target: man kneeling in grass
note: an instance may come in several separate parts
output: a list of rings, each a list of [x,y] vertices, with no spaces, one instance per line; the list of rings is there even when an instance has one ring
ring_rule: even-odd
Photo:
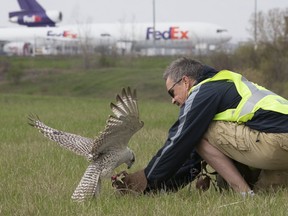
[[[116,188],[123,191],[127,189],[139,193],[145,193],[151,191],[176,191],[195,179],[200,170],[200,160],[205,160],[228,184],[234,191],[245,196],[254,196],[253,186],[261,188],[271,185],[283,185],[288,184],[288,101],[280,96],[268,90],[249,81],[240,74],[227,70],[218,71],[197,61],[186,58],[181,58],[172,62],[165,71],[163,76],[166,82],[166,88],[172,99],[172,103],[180,107],[179,117],[169,130],[168,137],[164,145],[151,160],[144,169],[130,174],[124,173],[123,184],[119,181],[114,184]],[[249,177],[253,176],[251,182],[247,182]],[[261,172],[258,179],[259,169]],[[246,171],[242,169],[244,165]]]

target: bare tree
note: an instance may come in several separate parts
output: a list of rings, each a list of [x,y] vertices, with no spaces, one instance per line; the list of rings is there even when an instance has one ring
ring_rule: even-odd
[[[94,47],[93,45],[91,29],[91,21],[89,20],[85,23],[79,23],[78,25],[79,43],[80,48],[82,57],[83,59],[83,65],[84,69],[88,69],[92,66],[91,63],[92,55],[94,51],[93,48]]]
[[[285,16],[287,16],[288,10],[288,8],[284,9],[276,8],[270,10],[266,13],[261,11],[257,13],[255,17],[255,13],[251,15],[250,20],[249,19],[251,26],[248,30],[249,31],[251,35],[253,35],[255,41],[254,42],[258,44],[264,43],[265,44],[269,43],[275,45],[277,45],[279,41],[280,40],[284,39],[286,35],[286,29]],[[256,36],[255,34],[256,31]]]
[[[286,20],[287,18],[288,8],[284,9],[275,8],[270,10],[266,13],[262,12],[258,12],[256,17],[253,13],[250,19],[251,26],[250,31],[256,40],[254,44],[258,47],[255,51],[257,58],[257,68],[262,71],[264,76],[269,80],[268,87],[274,88],[273,87],[277,88],[279,93],[284,90],[279,88],[275,85],[282,86],[288,79],[288,70],[287,72],[288,64],[288,44],[286,39],[287,35],[287,25]],[[257,33],[255,38],[255,32]]]

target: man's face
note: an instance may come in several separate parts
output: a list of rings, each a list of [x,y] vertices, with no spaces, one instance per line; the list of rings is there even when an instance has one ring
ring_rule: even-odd
[[[187,84],[187,80],[186,82],[187,77],[183,77],[180,79],[175,81],[168,77],[166,81],[166,87],[169,94],[172,98],[172,103],[177,105],[178,106],[182,106],[186,100],[188,96],[189,87]]]

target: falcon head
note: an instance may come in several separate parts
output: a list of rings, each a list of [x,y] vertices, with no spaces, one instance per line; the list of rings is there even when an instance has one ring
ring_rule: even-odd
[[[133,151],[129,148],[126,149],[129,151],[127,151],[125,163],[127,164],[127,168],[130,169],[134,163],[135,161],[135,155]]]

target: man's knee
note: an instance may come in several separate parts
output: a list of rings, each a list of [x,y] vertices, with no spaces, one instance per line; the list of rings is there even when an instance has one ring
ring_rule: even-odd
[[[196,147],[196,150],[199,155],[203,154],[207,154],[205,153],[209,152],[209,150],[210,146],[208,145],[212,145],[207,141],[209,140],[202,138],[201,140]]]
[[[275,190],[283,187],[287,187],[288,185],[288,170],[262,170],[259,176],[259,180],[256,182],[255,186],[255,190],[257,191],[262,190],[260,191],[267,190]]]
[[[199,155],[205,158],[206,157],[219,157],[224,155],[228,156],[222,150],[217,148],[217,146],[212,145],[206,138],[202,138],[198,145],[196,146],[196,150]]]
[[[254,188],[258,179],[259,175],[261,171],[260,169],[253,169],[244,164],[237,162],[238,161],[233,161],[234,164],[237,169],[241,175],[245,180],[247,182],[251,189],[255,189]],[[225,180],[219,175],[217,175],[217,179],[216,177],[218,187],[224,189],[229,189],[229,186]]]

